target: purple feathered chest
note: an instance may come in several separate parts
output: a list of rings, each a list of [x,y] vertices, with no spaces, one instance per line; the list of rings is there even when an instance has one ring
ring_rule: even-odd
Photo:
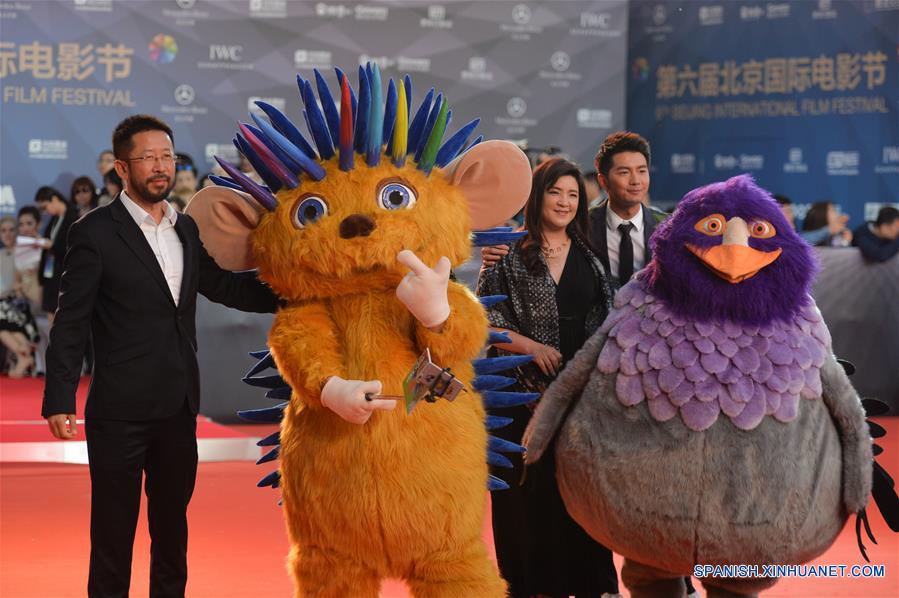
[[[767,414],[782,422],[792,421],[796,416],[800,398],[815,399],[821,396],[820,369],[830,348],[830,335],[811,297],[790,322],[776,321],[762,326],[737,324],[729,321],[692,321],[673,313],[664,302],[645,291],[638,278],[621,288],[615,299],[614,309],[600,330],[609,334],[596,366],[604,374],[616,374],[616,394],[622,405],[633,406],[645,400],[652,418],[664,422],[679,414],[686,426],[700,432],[711,426],[722,412],[740,429],[753,430]]]

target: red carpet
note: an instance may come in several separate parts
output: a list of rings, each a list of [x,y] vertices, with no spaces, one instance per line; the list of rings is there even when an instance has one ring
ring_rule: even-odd
[[[196,492],[190,508],[190,576],[187,596],[202,598],[291,597],[293,587],[283,564],[288,547],[276,490],[255,488],[255,483],[268,469],[246,462],[200,463]],[[88,561],[89,481],[87,468],[82,465],[0,462],[0,596],[12,598],[64,598],[85,596]],[[762,594],[767,597],[899,597],[899,542],[878,515],[871,514],[871,525],[880,545],[867,544],[872,563],[885,565],[886,577],[881,579],[783,579],[773,590]],[[135,545],[131,596],[142,597],[148,594],[149,539],[146,530],[146,517],[142,513]],[[856,546],[854,525],[848,525],[830,551],[816,561],[817,565],[863,564]],[[895,476],[899,471],[899,418],[882,418],[878,420],[888,431],[881,462]],[[38,420],[39,393],[28,398],[35,411],[16,415],[8,402],[10,380],[2,378],[1,419],[24,416]],[[382,587],[382,596],[391,598],[409,596],[403,583],[388,580]],[[233,427],[230,434],[266,435],[271,427]],[[489,521],[485,525],[484,538],[493,549]],[[0,427],[0,442],[6,443],[6,427]]]

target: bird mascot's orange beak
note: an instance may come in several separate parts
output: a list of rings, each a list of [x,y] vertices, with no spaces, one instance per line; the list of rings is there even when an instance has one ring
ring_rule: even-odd
[[[770,252],[760,251],[749,246],[748,241],[750,234],[748,225],[742,218],[734,217],[727,221],[721,245],[710,247],[698,247],[688,243],[686,247],[717,275],[730,283],[735,284],[750,278],[777,259],[783,251],[779,248]]]

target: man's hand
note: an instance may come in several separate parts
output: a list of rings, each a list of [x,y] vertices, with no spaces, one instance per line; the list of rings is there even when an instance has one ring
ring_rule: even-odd
[[[77,434],[77,428],[76,415],[74,414],[55,414],[48,417],[47,421],[52,434],[59,439],[66,440],[74,438]]]
[[[529,349],[529,353],[533,355],[533,360],[543,373],[549,376],[555,376],[558,372],[560,368],[562,355],[559,351],[552,347],[533,341]]]
[[[382,388],[381,382],[377,380],[366,381],[354,380],[346,380],[337,376],[332,376],[327,381],[322,390],[321,397],[322,404],[330,409],[346,421],[360,425],[366,423],[375,410],[393,410],[396,405],[396,400],[390,399],[366,399],[366,394],[378,395]]]
[[[482,248],[482,267],[491,267],[497,263],[502,257],[509,253],[509,245],[498,245],[496,246],[488,246]]]
[[[409,310],[412,314],[425,327],[433,330],[439,328],[449,318],[450,310],[447,294],[447,289],[451,267],[451,263],[447,257],[441,257],[433,269],[429,267],[423,262],[411,250],[402,250],[397,256],[397,260],[410,269],[396,289],[396,296]]]

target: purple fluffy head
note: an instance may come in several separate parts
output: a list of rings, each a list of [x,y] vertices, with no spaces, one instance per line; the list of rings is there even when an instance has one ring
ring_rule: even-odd
[[[788,322],[804,305],[818,267],[812,248],[792,229],[771,195],[757,185],[749,175],[741,175],[688,192],[671,216],[658,227],[650,240],[653,256],[652,261],[640,275],[642,283],[654,295],[666,301],[675,312],[694,320],[705,321],[726,319],[746,324],[762,324],[777,320]],[[687,248],[687,243],[705,249],[722,243],[722,236],[710,237],[696,230],[693,226],[705,217],[716,213],[723,214],[726,220],[737,216],[748,222],[766,220],[776,229],[776,235],[766,239],[751,237],[748,242],[751,248],[766,252],[782,249],[780,256],[753,276],[738,283],[731,283],[719,277]]]

